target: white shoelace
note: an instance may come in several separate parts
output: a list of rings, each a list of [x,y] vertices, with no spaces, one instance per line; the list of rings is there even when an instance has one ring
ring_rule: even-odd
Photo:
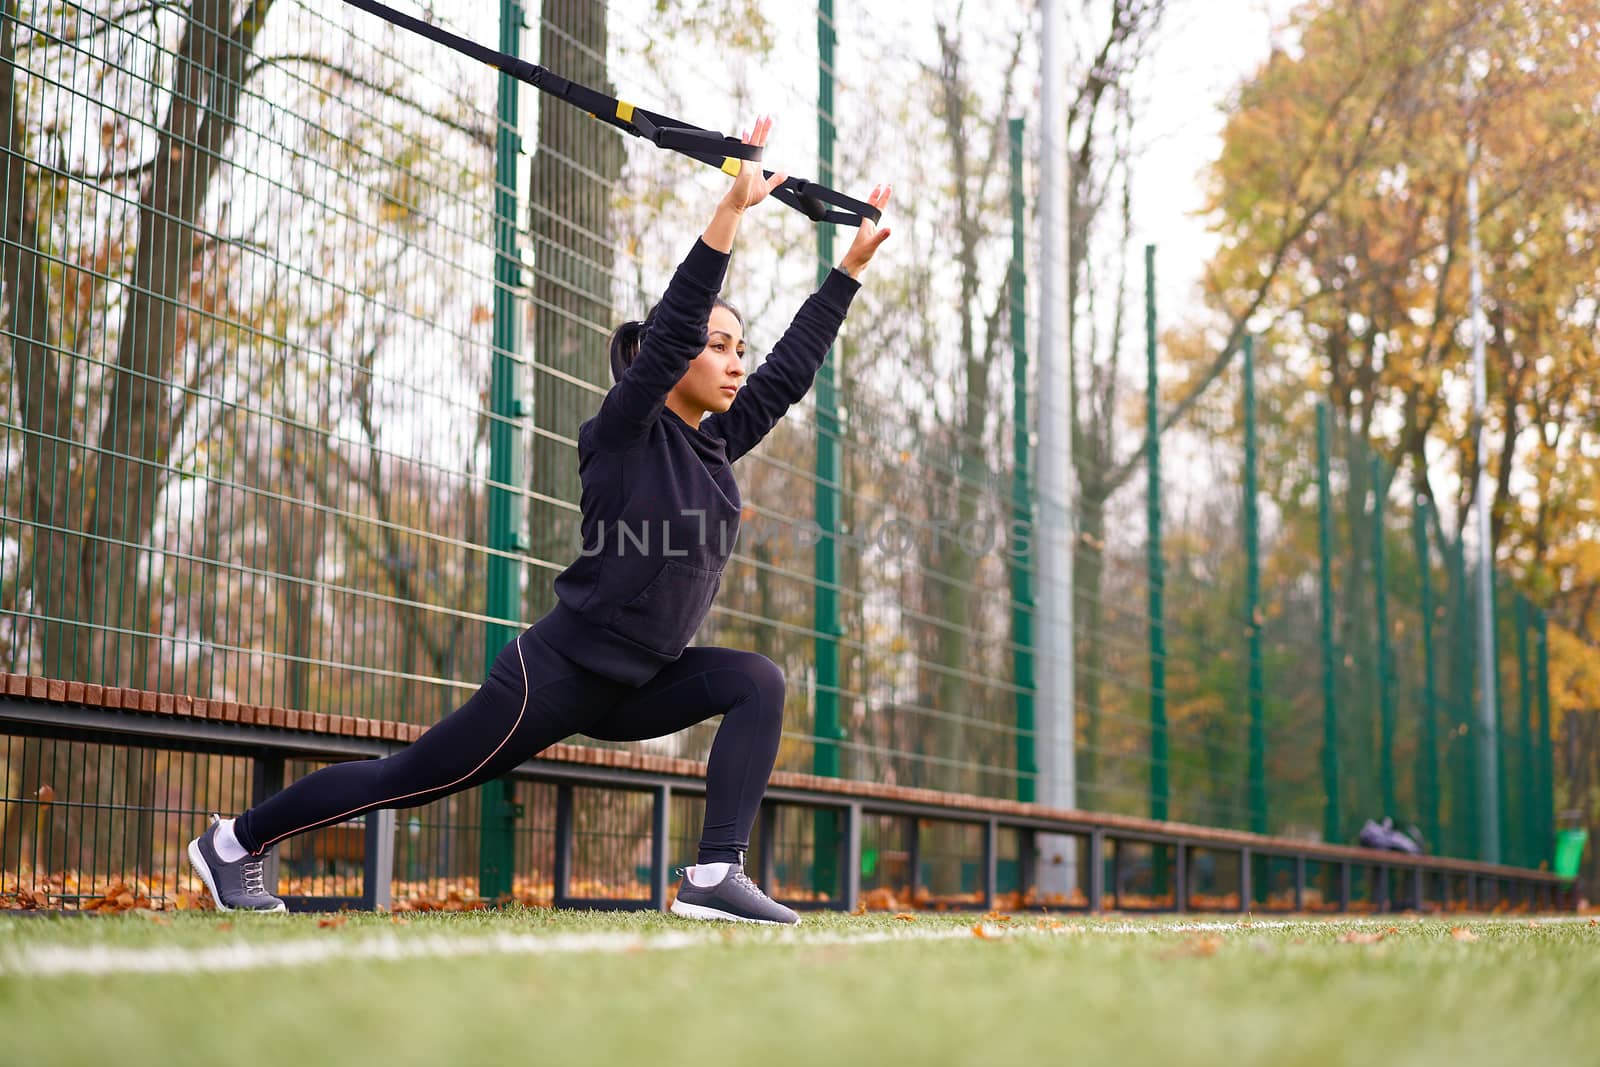
[[[244,862],[242,869],[244,889],[248,895],[267,895],[264,886],[263,861],[258,860],[253,862]]]
[[[735,870],[733,876],[739,883],[747,887],[762,899],[771,900],[742,870]]]

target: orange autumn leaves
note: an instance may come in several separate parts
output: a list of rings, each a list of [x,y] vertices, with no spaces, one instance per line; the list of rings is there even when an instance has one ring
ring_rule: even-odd
[[[1346,931],[1337,938],[1337,943],[1348,944],[1371,945],[1379,944],[1390,936],[1400,932],[1400,927],[1390,926],[1381,931],[1361,930]],[[1452,939],[1458,942],[1470,943],[1479,941],[1481,936],[1466,926],[1457,925],[1450,927],[1449,932]]]
[[[1417,488],[1424,469],[1436,513],[1460,515],[1474,490],[1474,425],[1469,398],[1472,345],[1466,193],[1468,131],[1476,147],[1488,394],[1484,457],[1493,478],[1494,537],[1502,565],[1518,586],[1551,615],[1552,730],[1568,715],[1594,716],[1600,678],[1600,555],[1593,532],[1600,487],[1600,432],[1591,415],[1600,405],[1600,331],[1595,282],[1600,276],[1600,124],[1594,121],[1595,86],[1600,83],[1600,0],[1494,5],[1492,17],[1467,0],[1371,0],[1362,3],[1303,5],[1291,16],[1280,47],[1243,82],[1229,107],[1220,153],[1210,168],[1207,210],[1220,246],[1206,268],[1208,299],[1228,322],[1247,314],[1265,338],[1261,394],[1287,427],[1264,437],[1264,472],[1295,469],[1314,433],[1312,399],[1328,401],[1339,429],[1369,438],[1387,462]],[[1187,387],[1216,359],[1215,330],[1190,324],[1168,340],[1169,381]],[[1592,771],[1600,755],[1591,745],[1576,758]],[[1600,806],[1576,798],[1589,822]],[[1442,536],[1459,539],[1459,520],[1447,523]]]

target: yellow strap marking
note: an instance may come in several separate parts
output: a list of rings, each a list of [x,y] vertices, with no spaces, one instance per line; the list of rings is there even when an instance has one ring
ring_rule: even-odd
[[[631,122],[634,110],[634,105],[620,100],[617,102],[616,117],[620,120],[626,122]]]
[[[730,175],[736,177],[740,174],[742,161],[734,157],[725,157],[721,170]]]

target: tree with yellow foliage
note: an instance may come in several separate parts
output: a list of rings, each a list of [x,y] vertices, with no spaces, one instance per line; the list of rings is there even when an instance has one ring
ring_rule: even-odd
[[[1566,791],[1557,806],[1580,808],[1595,823],[1600,707],[1593,680],[1600,672],[1600,560],[1594,547],[1600,527],[1600,362],[1596,356],[1600,299],[1600,3],[1505,0],[1487,5],[1459,0],[1314,0],[1295,11],[1276,49],[1230,100],[1221,153],[1211,168],[1210,217],[1222,242],[1206,273],[1216,323],[1192,326],[1170,346],[1187,378],[1163,425],[1180,420],[1225,368],[1245,322],[1265,336],[1288,442],[1311,438],[1314,402],[1325,399],[1344,441],[1368,443],[1383,456],[1381,495],[1399,479],[1405,500],[1426,500],[1439,559],[1461,554],[1466,517],[1475,503],[1466,185],[1470,140],[1477,148],[1489,395],[1483,446],[1492,489],[1493,554],[1499,569],[1551,613],[1554,725],[1567,724]],[[1349,500],[1366,498],[1365,465],[1351,464]],[[1356,533],[1358,556],[1372,550]]]

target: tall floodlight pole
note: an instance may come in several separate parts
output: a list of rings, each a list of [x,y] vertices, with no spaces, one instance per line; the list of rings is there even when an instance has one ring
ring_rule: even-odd
[[[1071,447],[1068,369],[1067,292],[1067,181],[1064,12],[1060,0],[1041,0],[1041,100],[1038,222],[1040,231],[1038,382],[1037,527],[1031,545],[1038,561],[1037,620],[1038,676],[1037,722],[1038,802],[1055,808],[1075,807],[1075,728],[1072,558],[1073,544],[1070,508]],[[1063,835],[1042,833],[1039,837],[1038,891],[1045,899],[1078,887],[1076,839]]]
[[[1493,567],[1490,512],[1491,492],[1484,456],[1487,395],[1484,322],[1482,312],[1482,285],[1478,228],[1477,138],[1469,117],[1467,152],[1467,183],[1470,260],[1470,295],[1473,341],[1473,447],[1476,476],[1475,510],[1479,556],[1478,579],[1478,605],[1480,689],[1479,728],[1476,748],[1479,785],[1479,859],[1490,864],[1500,862],[1498,811],[1498,722],[1496,687],[1497,677],[1494,632]]]

